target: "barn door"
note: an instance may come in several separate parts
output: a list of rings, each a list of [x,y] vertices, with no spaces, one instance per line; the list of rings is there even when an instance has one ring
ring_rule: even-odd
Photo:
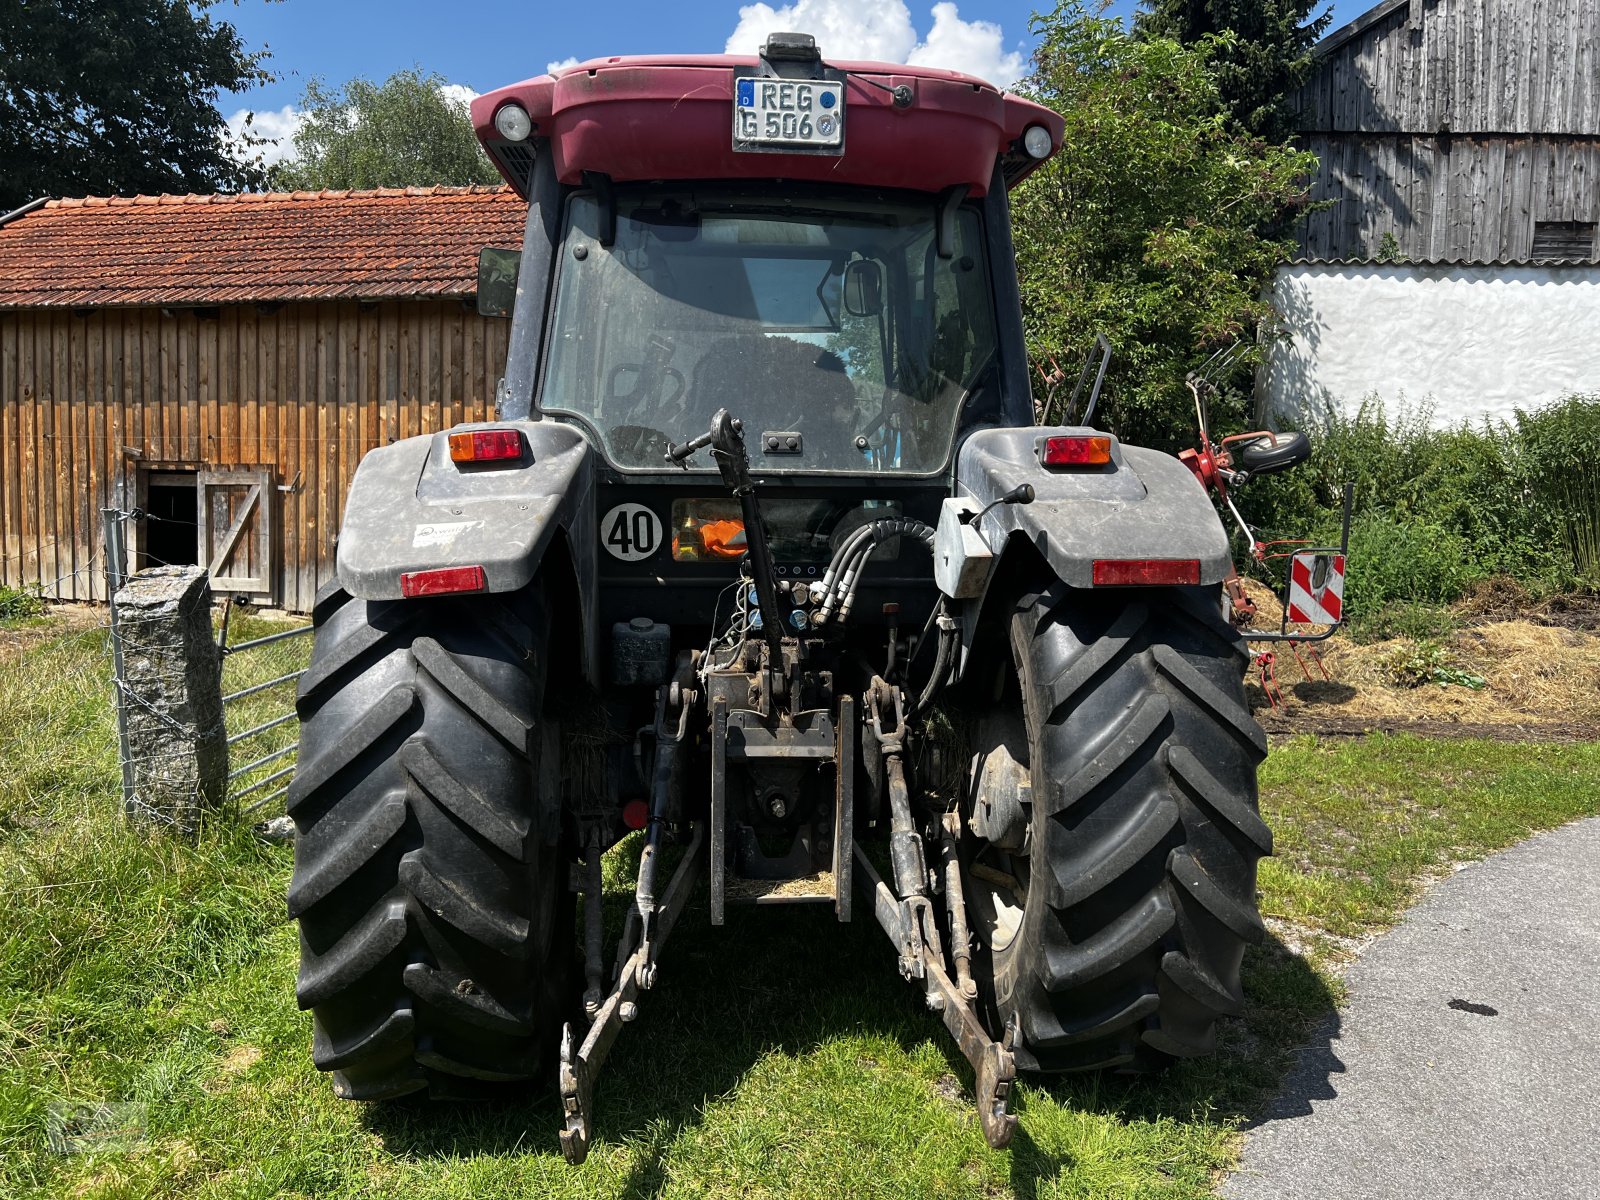
[[[271,604],[275,571],[271,501],[274,494],[270,471],[253,467],[222,470],[200,470],[197,475],[199,565],[209,570],[214,591],[225,593],[245,593]]]

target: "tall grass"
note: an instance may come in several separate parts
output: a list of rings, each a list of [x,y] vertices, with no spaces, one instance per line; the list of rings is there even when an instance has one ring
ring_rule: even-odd
[[[1600,587],[1600,395],[1576,399],[1532,413],[1517,412],[1517,438],[1528,492],[1535,505],[1555,516],[1564,548],[1571,560],[1577,580],[1589,588]]]
[[[1535,412],[1517,412],[1515,420],[1433,429],[1429,409],[1401,409],[1392,415],[1371,398],[1353,415],[1330,413],[1308,425],[1315,452],[1309,462],[1289,473],[1253,482],[1243,499],[1244,511],[1268,538],[1310,537],[1329,543],[1337,541],[1343,483],[1355,484],[1348,606],[1353,617],[1370,617],[1395,602],[1451,602],[1484,578],[1509,575],[1535,595],[1579,587],[1600,588],[1600,396],[1575,396]]]

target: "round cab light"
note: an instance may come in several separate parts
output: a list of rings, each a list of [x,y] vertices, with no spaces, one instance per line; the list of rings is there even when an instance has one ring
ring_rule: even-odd
[[[1024,148],[1029,155],[1036,159],[1044,159],[1049,156],[1053,148],[1052,138],[1047,128],[1041,125],[1032,125],[1026,129],[1023,138]]]
[[[494,124],[497,130],[504,139],[511,142],[520,142],[526,140],[532,133],[532,123],[528,112],[521,106],[513,102],[505,104],[495,113]]]

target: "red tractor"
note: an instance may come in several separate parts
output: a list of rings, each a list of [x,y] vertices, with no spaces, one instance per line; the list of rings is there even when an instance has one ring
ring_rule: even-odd
[[[581,1161],[591,1140],[591,1090],[607,1051],[653,985],[691,890],[704,888],[713,926],[733,903],[814,903],[882,926],[896,961],[973,1063],[982,1127],[993,1146],[1010,1140],[1009,1087],[1017,1071],[1147,1070],[1213,1049],[1217,1019],[1240,1009],[1243,946],[1261,933],[1254,876],[1272,836],[1257,814],[1256,771],[1267,745],[1244,700],[1245,648],[1223,609],[1230,548],[1203,486],[1182,462],[1088,427],[1036,427],[1015,271],[1007,192],[1059,148],[1063,121],[1049,110],[952,71],[826,59],[808,35],[772,34],[759,57],[604,58],[481,96],[471,111],[484,148],[529,205],[521,255],[486,251],[480,304],[515,310],[497,418],[374,450],[356,473],[338,545],[337,580],[317,600],[315,659],[301,686],[302,754],[288,804],[298,830],[290,907],[302,934],[299,1002],[315,1014],[314,1060],[347,1098],[477,1095],[528,1080],[559,1082],[567,1157]],[[644,849],[621,943],[608,955],[599,905],[602,853],[641,828]]]

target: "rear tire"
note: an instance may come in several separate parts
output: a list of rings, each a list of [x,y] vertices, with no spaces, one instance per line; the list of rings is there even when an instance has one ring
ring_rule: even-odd
[[[984,843],[974,859],[977,926],[986,928],[989,998],[1001,1024],[1015,1019],[1020,1030],[1019,1068],[1048,1072],[1097,1069],[1147,1070],[1214,1049],[1216,1018],[1242,1009],[1240,969],[1245,944],[1263,934],[1255,898],[1256,860],[1271,851],[1271,832],[1258,816],[1256,770],[1266,751],[1265,737],[1249,712],[1242,683],[1247,657],[1237,633],[1223,620],[1215,587],[1089,593],[1060,585],[1024,600],[1012,620],[1011,636],[1026,732],[1007,740],[1024,755],[1031,791],[1027,847],[1010,853]],[[991,882],[1009,877],[1015,889]]]
[[[315,649],[296,702],[302,725],[299,765],[287,801],[297,832],[288,912],[299,921],[302,951],[297,991],[300,1007],[314,1012],[313,1062],[333,1074],[336,1094],[351,1099],[385,1099],[423,1090],[440,1097],[472,1097],[546,1073],[568,999],[573,913],[560,825],[558,726],[545,716],[548,620],[541,593],[382,602],[356,600],[335,585],[318,594]]]

